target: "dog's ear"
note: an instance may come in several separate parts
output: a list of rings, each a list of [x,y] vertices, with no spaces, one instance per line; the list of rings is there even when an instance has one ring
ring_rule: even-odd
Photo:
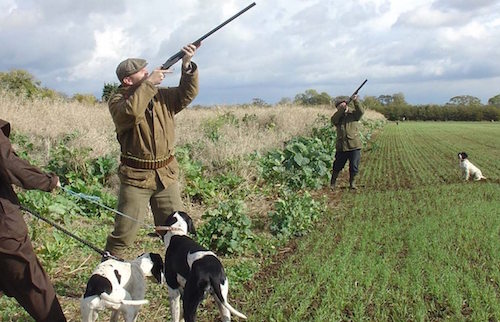
[[[163,225],[168,226],[172,225],[175,221],[174,220],[174,216],[176,213],[177,212],[173,212],[169,215],[168,215],[164,223],[163,224]]]
[[[150,257],[152,262],[153,262],[153,266],[151,272],[156,281],[161,284],[162,282],[162,275],[164,271],[164,263],[162,258],[160,254],[154,253],[150,253]]]
[[[188,223],[188,232],[192,234],[192,235],[196,237],[196,232],[195,227],[192,220],[190,219],[192,218],[189,218]]]
[[[179,211],[178,214],[184,219],[187,224],[188,232],[194,236],[196,236],[195,226],[194,225],[193,221],[189,215],[185,212]]]

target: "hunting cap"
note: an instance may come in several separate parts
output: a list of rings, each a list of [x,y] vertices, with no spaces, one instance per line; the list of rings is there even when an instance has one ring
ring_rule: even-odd
[[[347,104],[347,100],[344,98],[339,98],[335,100],[335,107],[338,107],[342,102],[346,102]]]
[[[120,63],[117,67],[116,70],[116,74],[120,82],[126,77],[131,75],[139,71],[147,65],[147,61],[143,59],[139,58],[128,58]]]

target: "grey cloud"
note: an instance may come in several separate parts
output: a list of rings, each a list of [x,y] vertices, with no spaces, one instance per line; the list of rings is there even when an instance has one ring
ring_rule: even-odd
[[[45,0],[43,1],[32,1],[32,5],[34,5],[36,10],[41,13],[44,23],[51,25],[63,22],[71,22],[77,24],[87,21],[91,15],[118,15],[124,12],[125,8],[122,1],[114,0],[105,0],[107,1],[93,0],[78,1],[68,0]]]
[[[389,28],[383,25],[381,17],[393,17],[395,0],[373,2],[329,0],[274,0],[270,1],[257,1],[257,6],[206,40],[193,59],[200,67],[200,94],[194,104],[226,102],[235,103],[248,102],[255,97],[274,102],[311,88],[331,94],[348,94],[364,78],[371,80],[362,95],[404,92],[407,97],[417,100],[419,92],[425,91],[427,84],[441,83],[452,84],[461,80],[462,85],[470,80],[485,81],[500,75],[498,59],[500,52],[500,40],[498,36],[498,1],[438,1],[418,9],[408,1],[406,12],[402,12],[396,23]],[[116,57],[99,57],[97,63],[92,57],[95,47],[94,32],[122,28],[123,34],[133,41],[134,46],[125,44],[123,55],[141,56],[149,60],[151,68],[161,64],[185,44],[194,40],[250,2],[222,0],[189,0],[169,3],[153,0],[138,6],[136,1],[128,0],[100,1],[96,0],[75,2],[67,0],[29,1],[19,1],[20,12],[31,13],[20,27],[12,28],[14,21],[0,22],[0,41],[5,49],[0,54],[0,70],[8,70],[14,67],[28,70],[46,86],[68,93],[93,93],[100,96],[104,82],[115,82]],[[443,99],[437,96],[450,97],[446,92],[438,93],[428,86],[429,94],[421,93],[423,99]],[[79,64],[97,69],[88,73],[69,76]],[[181,65],[177,65],[175,73],[164,82],[166,86],[176,86]],[[461,33],[452,33],[468,24],[480,26],[481,32],[476,34],[472,28]],[[436,20],[426,19],[425,13],[435,15]],[[229,6],[234,7],[234,12],[228,12]],[[471,87],[469,94],[479,89]]]
[[[498,0],[437,0],[432,6],[438,9],[449,10],[449,9],[454,10],[466,11],[468,12],[476,10],[483,8],[498,6],[499,2]]]

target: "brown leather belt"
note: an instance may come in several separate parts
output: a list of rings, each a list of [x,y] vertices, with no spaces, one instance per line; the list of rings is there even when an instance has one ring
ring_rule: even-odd
[[[164,167],[170,163],[174,158],[173,154],[170,157],[166,159],[156,160],[146,160],[121,156],[120,160],[121,160],[122,164],[126,165],[133,168],[142,169],[148,169],[152,170],[157,169]]]

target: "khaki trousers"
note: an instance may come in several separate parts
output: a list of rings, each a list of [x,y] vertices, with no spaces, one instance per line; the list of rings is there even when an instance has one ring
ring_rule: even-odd
[[[118,202],[118,211],[136,220],[135,221],[118,214],[115,215],[114,231],[107,238],[106,250],[115,256],[122,257],[123,252],[134,242],[138,231],[144,221],[145,217],[148,212],[148,203],[151,207],[155,225],[163,225],[167,217],[172,213],[176,211],[182,211],[183,207],[178,182],[175,182],[164,188],[163,184],[157,178],[157,189],[154,190],[137,187],[121,183],[120,188]]]

